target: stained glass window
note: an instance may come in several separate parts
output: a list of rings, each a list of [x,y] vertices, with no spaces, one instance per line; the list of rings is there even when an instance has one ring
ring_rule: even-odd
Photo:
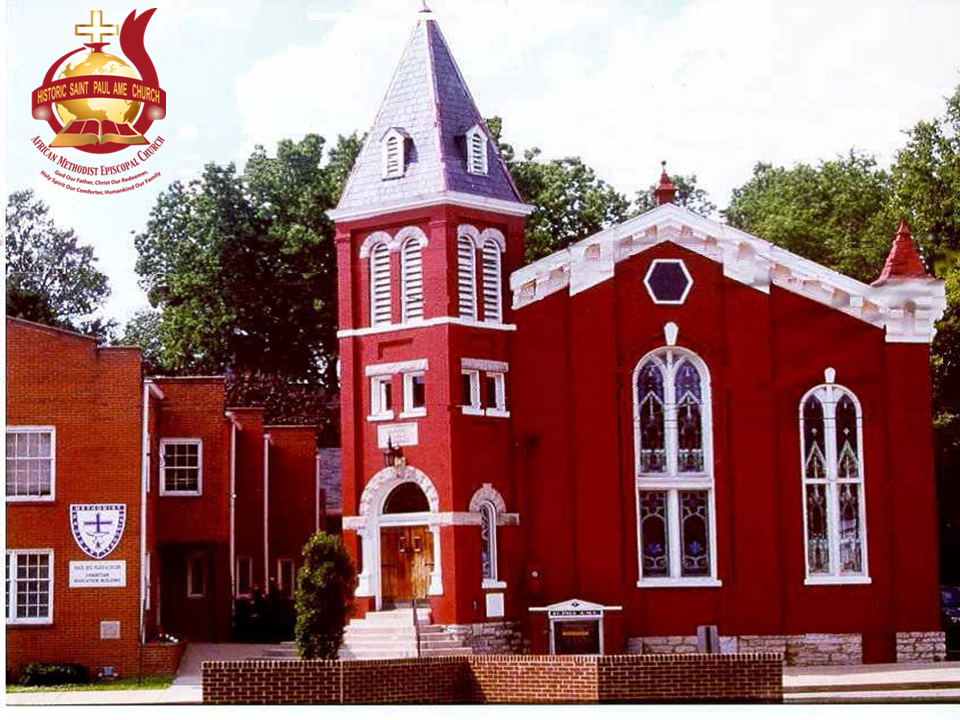
[[[638,513],[641,580],[672,584],[695,583],[717,579],[713,556],[715,539],[712,526],[713,500],[713,481],[707,453],[710,435],[707,371],[702,362],[689,351],[671,347],[652,353],[638,366],[634,391],[636,428]]]
[[[481,530],[481,560],[482,578],[486,580],[492,580],[496,579],[495,547],[496,511],[490,503],[484,502],[480,508]]]
[[[807,570],[808,578],[864,577],[866,572],[861,441],[862,423],[859,403],[849,390],[828,383],[809,391],[801,406],[801,420],[803,444],[803,472]]]

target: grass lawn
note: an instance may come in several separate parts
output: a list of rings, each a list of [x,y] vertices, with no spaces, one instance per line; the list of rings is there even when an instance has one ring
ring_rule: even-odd
[[[73,691],[100,691],[123,690],[156,690],[168,688],[174,678],[166,676],[150,676],[139,679],[135,678],[128,678],[115,681],[103,682],[94,682],[87,684],[74,684],[50,686],[30,686],[8,685],[5,690],[9,693],[62,692]]]

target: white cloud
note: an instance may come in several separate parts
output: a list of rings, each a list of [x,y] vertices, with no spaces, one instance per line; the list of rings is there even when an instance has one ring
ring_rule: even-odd
[[[664,157],[673,173],[695,173],[721,204],[760,159],[784,164],[828,158],[854,147],[875,153],[887,162],[903,140],[902,130],[943,111],[943,99],[960,81],[960,46],[955,37],[960,21],[960,3],[898,0],[808,0],[802,4],[745,0],[693,0],[667,13],[661,4],[614,0],[603,3],[475,1],[467,4],[448,1],[431,4],[482,112],[504,116],[506,138],[520,149],[538,144],[548,156],[579,154],[625,193],[653,183]],[[278,139],[314,131],[326,135],[368,129],[417,15],[383,0],[362,0],[353,11],[310,14],[318,29],[317,43],[292,47],[259,61],[235,85],[246,144],[237,155],[244,157],[255,142],[270,145]]]

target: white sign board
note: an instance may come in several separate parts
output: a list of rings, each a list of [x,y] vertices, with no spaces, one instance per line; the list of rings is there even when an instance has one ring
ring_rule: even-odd
[[[126,587],[126,561],[70,561],[69,566],[69,587],[73,588],[94,587]]]
[[[378,434],[378,445],[380,449],[387,449],[388,443],[392,443],[393,447],[413,446],[418,444],[418,427],[417,423],[401,423],[399,424],[387,424],[378,426],[377,430]]]

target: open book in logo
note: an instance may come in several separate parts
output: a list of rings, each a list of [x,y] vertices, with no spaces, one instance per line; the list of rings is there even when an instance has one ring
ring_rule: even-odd
[[[73,147],[85,152],[100,154],[114,152],[135,144],[148,144],[145,134],[154,121],[165,117],[166,93],[160,88],[156,71],[143,43],[146,26],[156,9],[151,9],[136,17],[136,10],[130,13],[119,30],[120,46],[127,59],[105,52],[103,38],[118,35],[118,25],[104,25],[101,11],[92,11],[90,25],[76,24],[76,35],[91,38],[85,45],[62,56],[49,68],[42,85],[32,92],[32,112],[34,118],[47,121],[57,137],[50,143],[50,147]]]

